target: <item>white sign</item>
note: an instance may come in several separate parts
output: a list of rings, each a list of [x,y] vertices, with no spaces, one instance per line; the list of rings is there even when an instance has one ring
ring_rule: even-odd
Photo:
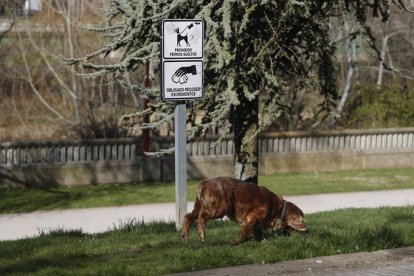
[[[203,83],[203,60],[176,60],[172,61],[168,60],[163,62],[162,89],[163,100],[175,100],[196,99],[202,97]]]
[[[167,19],[162,21],[161,54],[162,71],[161,86],[162,98],[165,100],[189,100],[202,98],[203,94],[203,74],[204,24],[204,20],[190,20],[186,19],[180,20]]]
[[[163,20],[162,37],[163,37],[162,44],[162,59],[203,59],[204,21],[202,20],[174,20],[169,19]]]

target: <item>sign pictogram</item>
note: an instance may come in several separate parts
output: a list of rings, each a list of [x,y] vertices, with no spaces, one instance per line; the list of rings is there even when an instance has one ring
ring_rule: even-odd
[[[196,99],[202,97],[203,83],[202,71],[203,65],[203,60],[192,60],[186,61],[163,61],[163,68],[162,87],[164,88],[163,95],[164,100],[175,100]]]
[[[168,19],[163,21],[162,38],[163,36],[162,45],[163,52],[162,55],[162,59],[202,59],[203,57],[204,24],[203,20],[170,20]]]

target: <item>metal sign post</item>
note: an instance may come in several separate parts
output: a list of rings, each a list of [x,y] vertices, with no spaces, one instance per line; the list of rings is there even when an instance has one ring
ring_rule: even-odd
[[[186,106],[185,102],[177,102],[175,109],[175,183],[176,205],[176,228],[179,229],[181,228],[187,209],[187,162],[186,139]]]
[[[183,224],[184,217],[187,211],[187,182],[186,115],[186,100],[200,99],[203,95],[203,61],[204,39],[204,20],[182,19],[167,19],[162,21],[161,40],[161,91],[163,100],[168,101],[176,101],[175,114],[175,182],[176,206],[176,228],[180,229]]]

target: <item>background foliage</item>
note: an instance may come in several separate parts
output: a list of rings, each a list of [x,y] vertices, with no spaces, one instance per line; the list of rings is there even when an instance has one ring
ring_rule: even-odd
[[[206,19],[210,67],[206,68],[207,86],[207,99],[192,106],[188,119],[193,126],[193,134],[221,132],[226,133],[232,130],[228,121],[242,94],[248,98],[259,98],[259,118],[261,126],[268,126],[272,130],[287,130],[321,128],[319,121],[335,113],[320,112],[322,106],[335,107],[336,94],[341,96],[348,81],[351,85],[350,95],[355,94],[359,86],[377,82],[381,66],[376,56],[382,55],[388,67],[384,69],[382,84],[392,81],[399,83],[413,78],[413,16],[399,8],[413,9],[413,1],[374,1],[370,3],[362,1],[245,1],[161,1],[112,1],[90,0],[80,1],[44,0],[42,12],[24,15],[21,8],[24,1],[3,1],[0,5],[0,21],[11,28],[0,32],[0,61],[3,69],[0,73],[0,141],[51,138],[55,139],[72,138],[114,137],[140,135],[140,130],[123,129],[118,119],[124,114],[143,111],[143,97],[152,97],[151,122],[161,121],[161,136],[170,134],[171,106],[161,104],[158,100],[158,70],[159,24],[160,18],[192,16]],[[66,67],[51,58],[50,54],[73,58],[87,56],[83,67],[73,67],[80,73],[93,73],[96,77],[87,80],[72,76]],[[346,77],[348,70],[346,39],[349,34],[354,38],[358,34],[365,34],[366,39],[352,40],[357,44],[353,61],[355,72],[349,82]],[[143,77],[142,62],[151,59],[153,89],[143,89]],[[338,125],[353,128],[362,124],[344,123],[345,117],[340,117]],[[142,127],[142,119],[131,118],[129,125]],[[96,73],[119,72],[99,77]],[[81,31],[80,26],[97,32]],[[92,71],[93,64],[99,65],[98,71]],[[375,44],[378,54],[369,49]],[[345,32],[345,21],[349,26],[349,33]],[[411,89],[412,83],[408,81],[407,90]],[[348,114],[353,107],[352,103],[347,109]],[[94,52],[104,45],[102,52]],[[398,116],[402,112],[394,112],[392,116]],[[152,136],[160,133],[153,129]]]
[[[345,111],[342,125],[346,127],[367,128],[409,127],[413,126],[414,116],[414,91],[411,84],[407,87],[395,82],[385,85],[379,89],[375,86],[371,85],[365,85],[358,88],[351,97]]]

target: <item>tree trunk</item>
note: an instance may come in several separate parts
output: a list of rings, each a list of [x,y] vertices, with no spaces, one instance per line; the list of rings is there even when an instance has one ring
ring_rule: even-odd
[[[356,69],[356,45],[354,40],[350,37],[350,33],[354,31],[350,29],[348,22],[344,22],[344,32],[347,37],[345,41],[347,61],[347,75],[345,81],[344,87],[341,96],[341,98],[337,106],[337,111],[335,116],[333,117],[328,125],[328,128],[333,128],[342,114],[345,104],[348,98],[349,94],[351,90],[352,82],[353,75]]]
[[[257,184],[258,180],[258,137],[257,132],[259,127],[258,122],[258,97],[251,101],[243,96],[239,105],[234,107],[233,120],[235,143],[235,153],[234,157],[235,173],[235,178]]]

